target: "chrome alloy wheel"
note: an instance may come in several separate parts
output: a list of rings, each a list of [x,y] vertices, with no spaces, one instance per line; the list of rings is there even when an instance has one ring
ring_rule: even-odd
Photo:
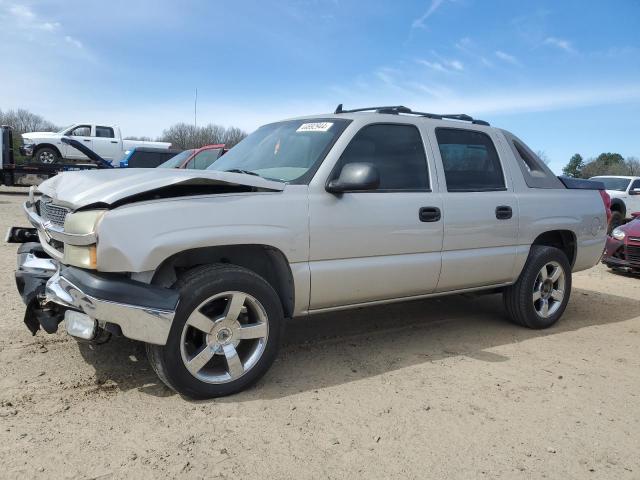
[[[55,155],[51,152],[47,151],[43,151],[39,153],[38,158],[42,164],[51,164],[55,162]]]
[[[251,295],[236,291],[229,291],[212,296],[203,302],[190,314],[183,328],[180,344],[181,356],[187,370],[196,378],[201,381],[214,384],[225,383],[238,379],[254,367],[264,352],[267,342],[269,330],[267,314],[260,302]]]
[[[561,305],[565,294],[565,274],[563,269],[558,262],[553,261],[544,265],[539,272],[534,283],[533,294],[532,298],[535,310],[538,315],[543,318],[548,318],[557,312]]]

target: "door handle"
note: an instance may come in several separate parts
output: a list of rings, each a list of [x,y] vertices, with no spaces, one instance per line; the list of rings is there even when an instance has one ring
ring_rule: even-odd
[[[419,209],[419,218],[421,222],[438,222],[441,218],[441,210],[436,207],[423,207]]]
[[[113,141],[112,139],[111,143],[115,144],[119,143],[117,141]]]
[[[82,141],[87,142],[91,142],[91,140],[89,139],[85,139]]]
[[[503,206],[505,205],[496,207],[495,214],[497,219],[502,220],[511,219],[513,215],[512,207],[508,206]]]

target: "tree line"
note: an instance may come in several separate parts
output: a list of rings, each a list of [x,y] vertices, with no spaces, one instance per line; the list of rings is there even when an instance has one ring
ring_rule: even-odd
[[[163,134],[155,140],[172,143],[172,148],[183,150],[202,147],[203,145],[224,143],[229,149],[247,136],[246,132],[235,126],[225,127],[212,123],[202,126],[197,126],[179,122],[163,130]],[[0,125],[7,125],[13,128],[14,136],[14,150],[16,157],[19,157],[18,148],[20,141],[20,135],[27,132],[44,131],[52,132],[59,131],[60,127],[38,115],[24,109],[4,110],[0,109]],[[150,141],[152,137],[125,137],[128,139],[146,141]]]
[[[563,169],[563,174],[570,177],[579,178],[588,178],[600,175],[613,175],[640,176],[640,160],[635,157],[629,157],[625,158],[618,153],[602,153],[596,157],[584,161],[583,157],[579,153],[575,153],[571,158],[567,164]]]

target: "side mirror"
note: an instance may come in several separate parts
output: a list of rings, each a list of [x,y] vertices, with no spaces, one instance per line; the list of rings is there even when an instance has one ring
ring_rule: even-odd
[[[349,163],[343,167],[338,178],[329,182],[326,187],[326,191],[336,194],[353,191],[359,191],[374,190],[379,186],[380,180],[379,174],[377,169],[372,163]]]
[[[629,192],[630,195],[640,195],[640,188],[633,188],[635,189],[631,189]]]

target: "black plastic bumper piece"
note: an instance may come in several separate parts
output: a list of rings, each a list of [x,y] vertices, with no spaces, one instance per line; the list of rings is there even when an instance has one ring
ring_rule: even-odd
[[[60,275],[88,295],[98,299],[128,305],[134,305],[139,307],[157,310],[174,311],[179,299],[179,293],[175,290],[147,284],[126,278],[119,274],[93,273],[76,267],[67,267],[60,271]]]

